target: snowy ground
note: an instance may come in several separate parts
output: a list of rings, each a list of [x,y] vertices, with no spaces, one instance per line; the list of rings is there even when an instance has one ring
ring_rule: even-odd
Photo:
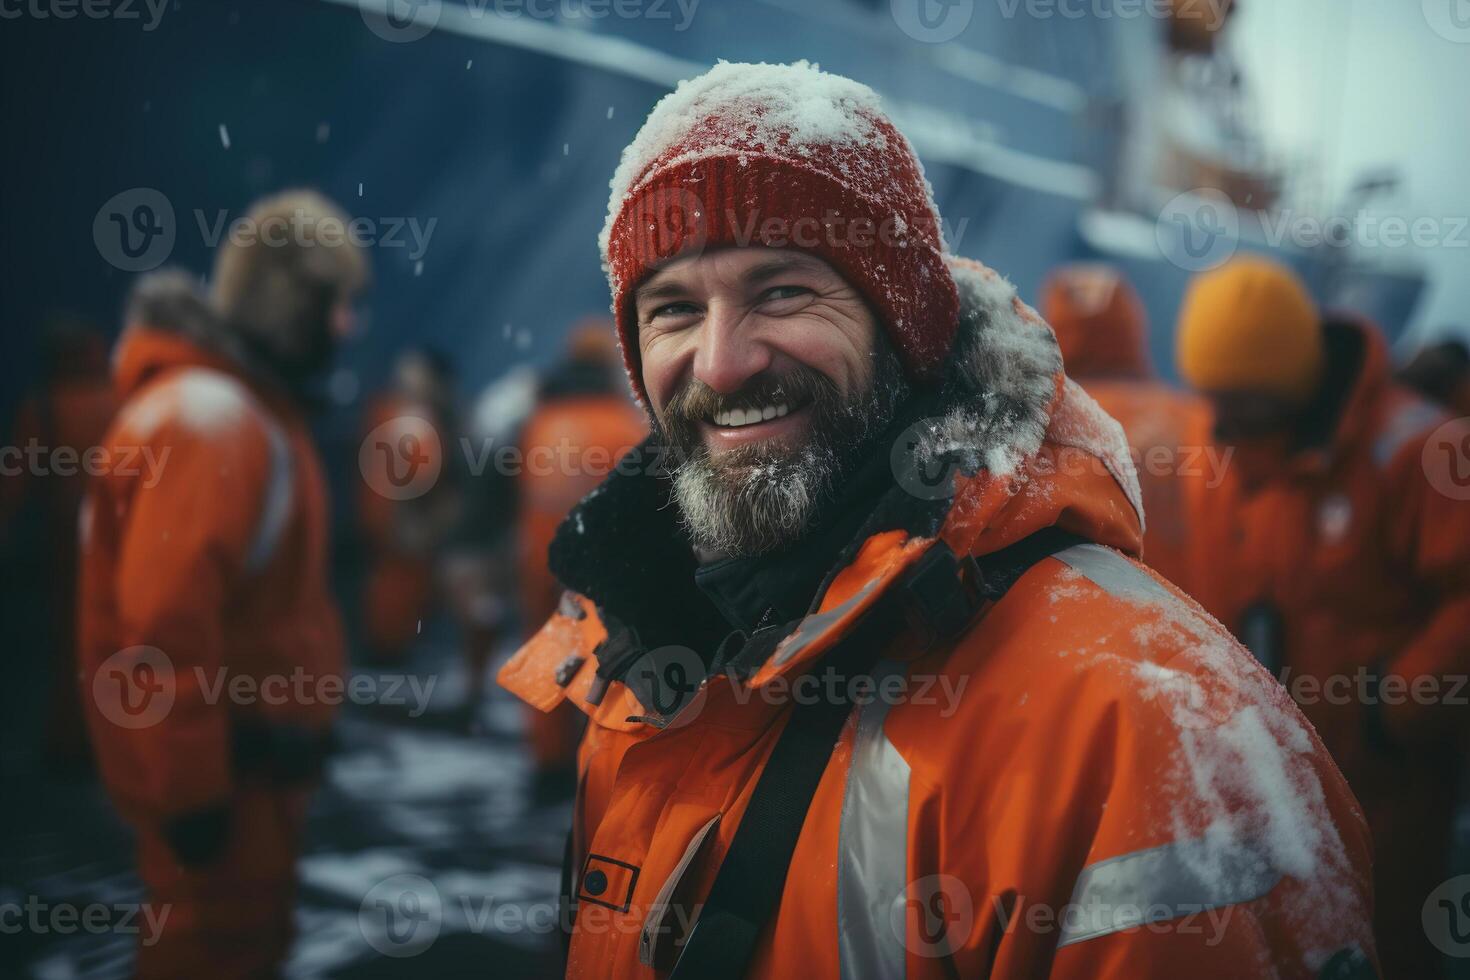
[[[558,974],[557,940],[551,928],[569,804],[535,807],[529,801],[527,764],[519,742],[520,711],[497,687],[469,725],[460,711],[464,673],[446,643],[426,644],[411,667],[416,674],[438,677],[428,710],[411,719],[405,709],[345,707],[339,725],[343,747],[331,762],[311,818],[300,868],[301,890],[296,913],[300,935],[286,972],[287,977],[544,977]],[[0,835],[0,906],[40,901],[50,908],[126,907],[143,899],[132,865],[129,838],[91,778],[44,773],[36,763],[6,752],[4,830]],[[0,974],[59,980],[128,977],[136,935],[119,928],[31,930],[0,922]],[[114,910],[109,917],[115,927],[126,921]]]

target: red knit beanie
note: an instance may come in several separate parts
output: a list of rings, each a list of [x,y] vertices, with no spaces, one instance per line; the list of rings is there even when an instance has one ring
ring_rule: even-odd
[[[794,247],[816,254],[837,268],[872,304],[910,376],[921,381],[933,378],[950,349],[958,322],[958,292],[946,264],[939,217],[920,164],[908,142],[881,111],[877,95],[867,87],[802,61],[791,65],[721,63],[702,76],[684,82],[657,104],[624,155],[613,180],[609,210],[600,245],[624,358],[635,394],[644,399],[633,293],[642,280],[665,260],[715,247],[750,245]]]

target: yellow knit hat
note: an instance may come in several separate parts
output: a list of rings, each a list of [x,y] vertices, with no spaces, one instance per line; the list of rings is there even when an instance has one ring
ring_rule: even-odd
[[[1207,391],[1263,390],[1278,393],[1300,403],[1312,398],[1321,376],[1324,358],[1321,322],[1315,304],[1298,276],[1284,264],[1258,256],[1239,256],[1218,269],[1197,276],[1189,286],[1180,311],[1176,342],[1176,361],[1181,376],[1196,389]]]

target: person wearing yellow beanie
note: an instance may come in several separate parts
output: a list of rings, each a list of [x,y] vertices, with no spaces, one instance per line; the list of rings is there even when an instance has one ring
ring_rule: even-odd
[[[1272,260],[1245,255],[1195,279],[1188,289],[1180,315],[1177,339],[1177,359],[1181,376],[1196,388],[1206,392],[1259,392],[1275,395],[1300,406],[1315,396],[1323,369],[1324,353],[1321,318],[1309,293],[1294,271]]]
[[[1181,310],[1177,341],[1179,373],[1207,396],[1215,411],[1214,436],[1227,446],[1227,479],[1192,501],[1189,581],[1196,597],[1287,685],[1331,752],[1362,805],[1375,847],[1375,929],[1385,977],[1439,976],[1439,958],[1420,921],[1425,901],[1451,873],[1448,851],[1470,715],[1444,698],[1398,698],[1394,690],[1446,690],[1470,671],[1470,496],[1461,485],[1463,462],[1448,414],[1393,380],[1387,342],[1378,329],[1356,317],[1321,316],[1295,274],[1264,258],[1242,257],[1192,282]],[[1354,696],[1323,695],[1351,678],[1364,679]]]

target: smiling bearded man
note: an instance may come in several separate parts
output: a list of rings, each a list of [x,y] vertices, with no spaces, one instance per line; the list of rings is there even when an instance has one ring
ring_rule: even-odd
[[[789,337],[801,336],[799,322],[823,318],[831,333],[848,341],[844,348],[855,362],[866,356],[871,362],[866,373],[855,363],[849,391],[820,371],[791,357],[784,368],[774,364],[748,377],[732,377],[722,392],[694,370],[655,415],[655,428],[680,464],[673,473],[675,497],[696,551],[703,557],[753,555],[773,550],[796,539],[887,425],[908,388],[898,358],[883,340],[868,303],[825,262],[810,255],[753,248],[722,251],[702,266],[685,257],[655,274],[635,293],[640,340],[662,362],[696,335],[685,330],[704,304],[697,301],[716,291],[733,295],[742,312],[741,332],[752,335],[751,323],[772,322]],[[706,268],[720,286],[712,290],[698,273]]]
[[[550,566],[567,590],[559,610],[501,672],[501,683],[542,711],[569,701],[589,716],[563,887],[569,977],[787,977],[1373,977],[1368,842],[1360,811],[1314,734],[1276,682],[1189,599],[1134,560],[1143,528],[1136,481],[1120,429],[1064,374],[1053,333],[995,272],[945,252],[929,188],[912,150],[864,85],[799,65],[720,65],[661,101],[621,160],[601,241],[627,373],[655,433],[569,515],[550,548]]]

